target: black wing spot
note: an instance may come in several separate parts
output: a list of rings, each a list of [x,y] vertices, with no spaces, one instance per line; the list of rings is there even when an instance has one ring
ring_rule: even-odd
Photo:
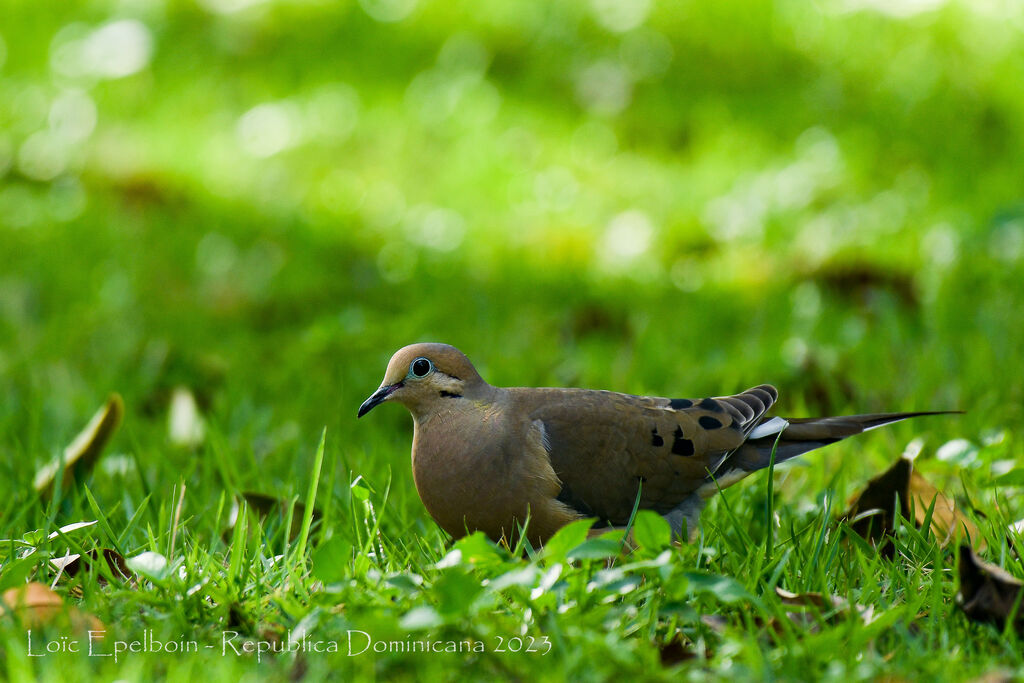
[[[713,412],[723,412],[723,408],[718,402],[711,398],[705,398],[700,401],[699,406],[704,409]]]
[[[682,456],[691,456],[695,453],[693,442],[687,439],[679,439],[673,442],[672,453]]]
[[[698,420],[699,425],[704,428],[709,430],[718,429],[723,426],[722,422],[716,418],[709,416],[701,416]]]
[[[682,409],[689,408],[693,406],[693,400],[688,399],[675,398],[677,399],[671,399],[669,403],[669,407],[676,410]]]
[[[660,447],[664,445],[664,439],[658,434],[657,427],[652,430],[652,446],[656,447]]]
[[[674,439],[671,451],[674,454],[682,456],[693,456],[695,452],[693,441],[683,438],[683,433],[680,427],[677,426],[677,428],[674,433]]]
[[[461,398],[463,395],[443,390],[439,392],[440,397],[455,398]]]

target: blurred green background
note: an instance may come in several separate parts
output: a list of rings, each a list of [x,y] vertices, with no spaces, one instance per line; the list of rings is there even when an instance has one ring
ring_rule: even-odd
[[[595,0],[591,2],[140,0],[46,3],[12,0],[0,12],[0,436],[0,478],[13,483],[6,510],[23,509],[34,468],[61,449],[111,390],[124,394],[128,416],[113,450],[136,455],[162,498],[178,479],[196,480],[215,454],[238,460],[235,486],[288,495],[303,490],[321,426],[340,464],[379,486],[393,472],[396,509],[422,529],[432,528],[413,491],[407,464],[411,422],[401,409],[387,408],[356,424],[355,408],[378,384],[390,353],[413,341],[445,341],[462,347],[492,384],[581,386],[674,396],[720,395],[766,381],[780,386],[782,414],[964,407],[967,417],[927,423],[941,438],[1004,446],[972,465],[1005,471],[1017,450],[1005,437],[1022,427],[1024,308],[1024,5],[1010,0],[788,0],[723,3]],[[194,392],[210,438],[192,450],[168,444],[168,405],[179,385]],[[95,473],[97,494],[116,501],[123,470],[110,466]],[[896,453],[922,423],[892,430]]]

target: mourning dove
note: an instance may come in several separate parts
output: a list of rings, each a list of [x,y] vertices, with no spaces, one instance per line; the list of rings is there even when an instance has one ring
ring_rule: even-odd
[[[733,396],[697,399],[671,399],[574,388],[499,388],[484,381],[466,356],[452,345],[422,342],[401,348],[390,360],[381,386],[359,407],[358,418],[385,401],[401,402],[414,416],[412,467],[415,484],[427,511],[444,530],[456,539],[479,529],[495,540],[514,541],[528,516],[527,538],[540,546],[561,527],[583,517],[596,517],[607,525],[627,525],[639,495],[639,508],[655,510],[666,518],[677,538],[693,533],[705,501],[721,489],[768,465],[777,441],[775,462],[782,462],[803,453],[889,423],[934,412],[892,413],[804,419],[766,418],[779,393],[767,383]]]

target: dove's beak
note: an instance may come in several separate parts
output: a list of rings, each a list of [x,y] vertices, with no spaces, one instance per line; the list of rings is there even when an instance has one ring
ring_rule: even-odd
[[[400,382],[395,384],[382,386],[361,404],[356,417],[360,418],[367,413],[377,405],[384,401],[395,391],[402,387],[404,383]]]

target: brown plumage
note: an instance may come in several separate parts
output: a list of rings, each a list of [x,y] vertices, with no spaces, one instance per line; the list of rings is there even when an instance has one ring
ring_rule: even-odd
[[[693,532],[705,499],[749,474],[767,466],[779,433],[776,463],[884,424],[932,412],[899,413],[806,419],[766,418],[778,395],[774,386],[762,385],[733,396],[699,399],[669,399],[581,389],[492,387],[483,380],[465,355],[446,344],[416,344],[399,349],[390,360],[381,387],[359,408],[359,418],[384,400],[405,404],[414,417],[412,464],[416,487],[429,513],[445,531],[457,538],[480,529],[493,539],[513,540],[529,514],[528,537],[535,544],[542,544],[562,526],[580,517],[596,517],[611,525],[626,525],[640,491],[639,507],[664,514],[678,537]]]

